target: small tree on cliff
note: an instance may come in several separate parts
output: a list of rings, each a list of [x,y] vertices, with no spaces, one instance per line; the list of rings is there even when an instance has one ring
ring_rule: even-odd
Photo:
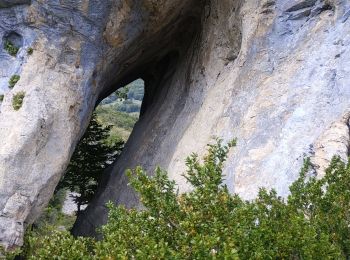
[[[110,131],[110,127],[103,127],[97,120],[94,113],[91,121],[84,135],[78,145],[73,155],[64,177],[59,184],[58,189],[65,188],[69,189],[70,191],[78,193],[80,195],[73,196],[74,200],[77,203],[78,209],[77,215],[81,213],[81,206],[89,203],[97,189],[98,183],[104,171],[116,158],[121,153],[124,143],[124,142],[120,140],[111,145],[107,145],[106,141],[109,136]]]

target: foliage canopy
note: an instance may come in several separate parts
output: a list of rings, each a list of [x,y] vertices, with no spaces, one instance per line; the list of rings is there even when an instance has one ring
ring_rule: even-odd
[[[350,164],[346,164],[336,157],[327,170],[324,178],[318,179],[313,176],[309,160],[306,160],[299,178],[290,188],[291,194],[287,199],[280,198],[275,191],[261,189],[256,199],[252,201],[244,201],[237,195],[231,195],[224,184],[223,168],[229,149],[235,142],[224,146],[220,140],[217,144],[209,145],[207,156],[201,161],[195,153],[186,160],[188,169],[185,176],[193,186],[193,190],[185,194],[178,194],[175,183],[168,179],[166,172],[158,168],[153,177],[149,177],[141,167],[128,173],[132,187],[139,192],[141,200],[146,209],[139,211],[109,204],[109,221],[101,230],[104,239],[98,241],[88,238],[74,238],[67,232],[54,231],[51,235],[42,237],[30,236],[27,251],[29,259],[315,259],[347,259],[350,255]]]

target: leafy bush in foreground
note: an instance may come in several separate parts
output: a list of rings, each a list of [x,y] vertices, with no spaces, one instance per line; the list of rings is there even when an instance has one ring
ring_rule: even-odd
[[[187,160],[188,169],[185,176],[194,188],[192,192],[179,195],[174,182],[168,179],[166,172],[157,168],[154,177],[149,177],[140,167],[129,173],[131,184],[139,193],[146,210],[138,211],[110,204],[109,221],[101,230],[104,238],[100,241],[84,238],[75,239],[67,232],[54,231],[50,236],[40,237],[31,236],[28,241],[29,246],[26,251],[30,259],[315,259],[345,259],[350,256],[350,164],[345,164],[338,158],[334,158],[323,179],[319,180],[309,174],[310,162],[306,161],[299,178],[291,187],[291,193],[287,200],[278,197],[275,191],[268,191],[261,189],[257,198],[250,202],[242,200],[239,196],[230,194],[223,182],[222,168],[231,145],[223,146],[220,140],[216,145],[209,145],[208,154],[201,163],[197,155],[193,154]]]

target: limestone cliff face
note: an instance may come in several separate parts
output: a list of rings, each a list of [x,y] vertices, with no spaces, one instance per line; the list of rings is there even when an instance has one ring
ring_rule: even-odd
[[[62,0],[0,1],[0,46],[9,38],[21,47],[16,57],[0,49],[0,94],[6,94],[1,106],[0,124],[0,243],[10,248],[21,244],[24,228],[35,219],[46,204],[65,169],[76,144],[86,127],[95,105],[114,90],[142,76],[146,83],[146,92],[140,120],[137,124],[122,156],[106,174],[97,196],[84,215],[79,218],[74,229],[74,234],[95,235],[95,228],[106,221],[106,202],[110,200],[132,207],[139,207],[137,196],[127,185],[124,169],[141,165],[151,172],[156,165],[164,166],[183,192],[190,189],[180,174],[184,171],[184,158],[192,152],[204,153],[206,146],[216,136],[229,140],[238,137],[238,146],[230,156],[226,166],[227,182],[231,190],[249,199],[255,196],[259,187],[276,188],[280,195],[287,195],[289,185],[297,176],[304,157],[311,156],[316,170],[320,175],[334,153],[347,158],[349,145],[350,91],[350,3],[345,0],[224,0],[217,1],[190,0],[86,0],[74,1]],[[12,105],[13,96],[21,91],[25,92],[23,106],[16,112]],[[15,74],[20,75],[20,79],[13,89],[8,89],[8,80]],[[28,48],[33,48],[33,55],[27,52]]]

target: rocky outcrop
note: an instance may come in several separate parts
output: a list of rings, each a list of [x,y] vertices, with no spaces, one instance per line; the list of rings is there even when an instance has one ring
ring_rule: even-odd
[[[74,233],[80,235],[94,235],[96,227],[106,222],[107,209],[104,204],[109,200],[131,207],[139,207],[137,196],[128,186],[123,170],[140,164],[151,172],[156,165],[164,166],[183,192],[190,189],[181,174],[185,170],[184,159],[190,152],[204,153],[206,144],[216,135],[227,140],[238,137],[238,147],[231,153],[225,169],[227,183],[231,190],[248,199],[254,197],[260,187],[274,188],[283,196],[288,195],[288,187],[297,176],[305,156],[311,156],[316,170],[321,174],[334,152],[347,158],[349,143],[350,69],[348,56],[350,49],[350,4],[344,0],[251,0],[193,1],[173,0],[145,0],[69,1],[33,0],[28,6],[28,1],[20,1],[10,8],[9,1],[0,1],[0,44],[11,38],[20,49],[16,56],[11,56],[4,50],[0,50],[0,91],[6,95],[1,105],[0,128],[0,243],[9,248],[22,244],[23,229],[35,219],[46,204],[65,169],[76,144],[86,127],[95,105],[118,88],[140,77],[146,81],[146,92],[141,116],[121,157],[106,174],[96,198],[76,223]],[[17,111],[13,108],[12,99],[19,92],[25,93],[22,107]],[[12,90],[7,87],[10,77],[17,74],[21,77]]]

